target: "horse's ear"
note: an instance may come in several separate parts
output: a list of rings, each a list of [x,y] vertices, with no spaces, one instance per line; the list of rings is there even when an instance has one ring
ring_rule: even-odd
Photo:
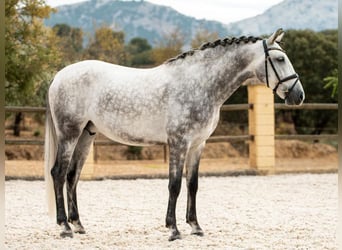
[[[280,43],[284,35],[284,32],[282,28],[281,28],[276,31],[267,39],[267,42],[270,46],[271,45],[275,42]]]

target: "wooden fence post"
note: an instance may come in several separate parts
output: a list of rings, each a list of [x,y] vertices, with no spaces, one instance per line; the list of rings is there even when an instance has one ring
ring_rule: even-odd
[[[253,104],[253,109],[250,109],[248,113],[249,125],[249,134],[253,136],[254,139],[249,143],[249,164],[251,168],[254,168],[265,174],[273,174],[275,171],[275,141],[274,136],[275,132],[274,103],[274,97],[271,89],[259,84],[248,85],[248,100],[249,104]]]
[[[94,172],[94,163],[95,165],[94,158],[94,144],[92,144],[89,150],[89,153],[82,170],[80,178],[84,180],[88,180],[93,178]]]

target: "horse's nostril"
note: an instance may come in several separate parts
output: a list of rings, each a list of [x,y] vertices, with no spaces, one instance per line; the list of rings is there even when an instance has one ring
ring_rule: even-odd
[[[304,99],[303,93],[301,93],[299,97],[301,101]]]

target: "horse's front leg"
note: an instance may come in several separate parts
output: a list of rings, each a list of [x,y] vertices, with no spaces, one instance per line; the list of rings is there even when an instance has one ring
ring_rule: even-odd
[[[187,152],[187,145],[186,141],[182,140],[173,139],[169,139],[170,156],[169,159],[169,183],[168,187],[169,191],[169,199],[166,218],[166,225],[170,230],[169,242],[181,238],[180,234],[177,228],[176,221],[176,205],[178,196],[180,192],[181,187],[182,175],[185,159]]]
[[[203,236],[203,232],[197,221],[196,208],[196,197],[198,186],[198,171],[200,160],[201,154],[204,147],[205,143],[204,143],[199,146],[194,148],[191,148],[187,156],[186,165],[186,176],[188,193],[187,194],[187,202],[186,221],[192,228],[191,234],[200,235],[198,236]]]

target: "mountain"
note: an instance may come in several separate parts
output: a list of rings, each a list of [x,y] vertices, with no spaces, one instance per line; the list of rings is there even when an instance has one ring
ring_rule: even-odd
[[[134,37],[142,37],[147,39],[151,45],[155,45],[166,34],[177,29],[181,31],[185,38],[186,47],[189,47],[190,42],[198,30],[203,29],[218,33],[220,37],[247,35],[253,35],[258,36],[264,34],[269,34],[281,27],[285,29],[311,29],[317,31],[328,29],[337,29],[338,23],[337,19],[338,15],[338,0],[286,0],[270,8],[260,15],[229,24],[224,24],[219,22],[202,19],[200,20],[184,15],[169,7],[153,4],[142,0],[138,1],[102,0],[91,0],[79,3],[57,7],[57,13],[52,14],[50,18],[44,21],[46,25],[51,26],[60,23],[65,23],[71,26],[82,28],[85,33],[93,34],[95,28],[105,24],[116,30],[124,30],[127,42]]]
[[[130,1],[108,0],[90,0],[90,1],[69,5],[61,6],[57,8],[58,12],[51,15],[51,17],[45,21],[45,25],[52,26],[58,23],[65,23],[74,27],[80,27],[86,32],[92,34],[95,28],[105,24],[116,30],[123,30],[125,33],[126,42],[135,37],[141,37],[145,38],[153,45],[157,43],[162,37],[172,31],[179,29],[185,37],[186,43],[190,44],[191,38],[195,35],[197,30],[204,29],[217,32],[221,36],[226,36],[226,25],[216,21],[200,20],[184,15],[169,7],[154,4],[144,1]]]
[[[268,34],[280,27],[284,29],[311,29],[315,31],[319,31],[327,29],[337,29],[338,25],[338,0],[286,0],[270,8],[260,15],[229,24],[227,29],[234,34],[239,34],[244,33],[245,35],[254,34]]]

